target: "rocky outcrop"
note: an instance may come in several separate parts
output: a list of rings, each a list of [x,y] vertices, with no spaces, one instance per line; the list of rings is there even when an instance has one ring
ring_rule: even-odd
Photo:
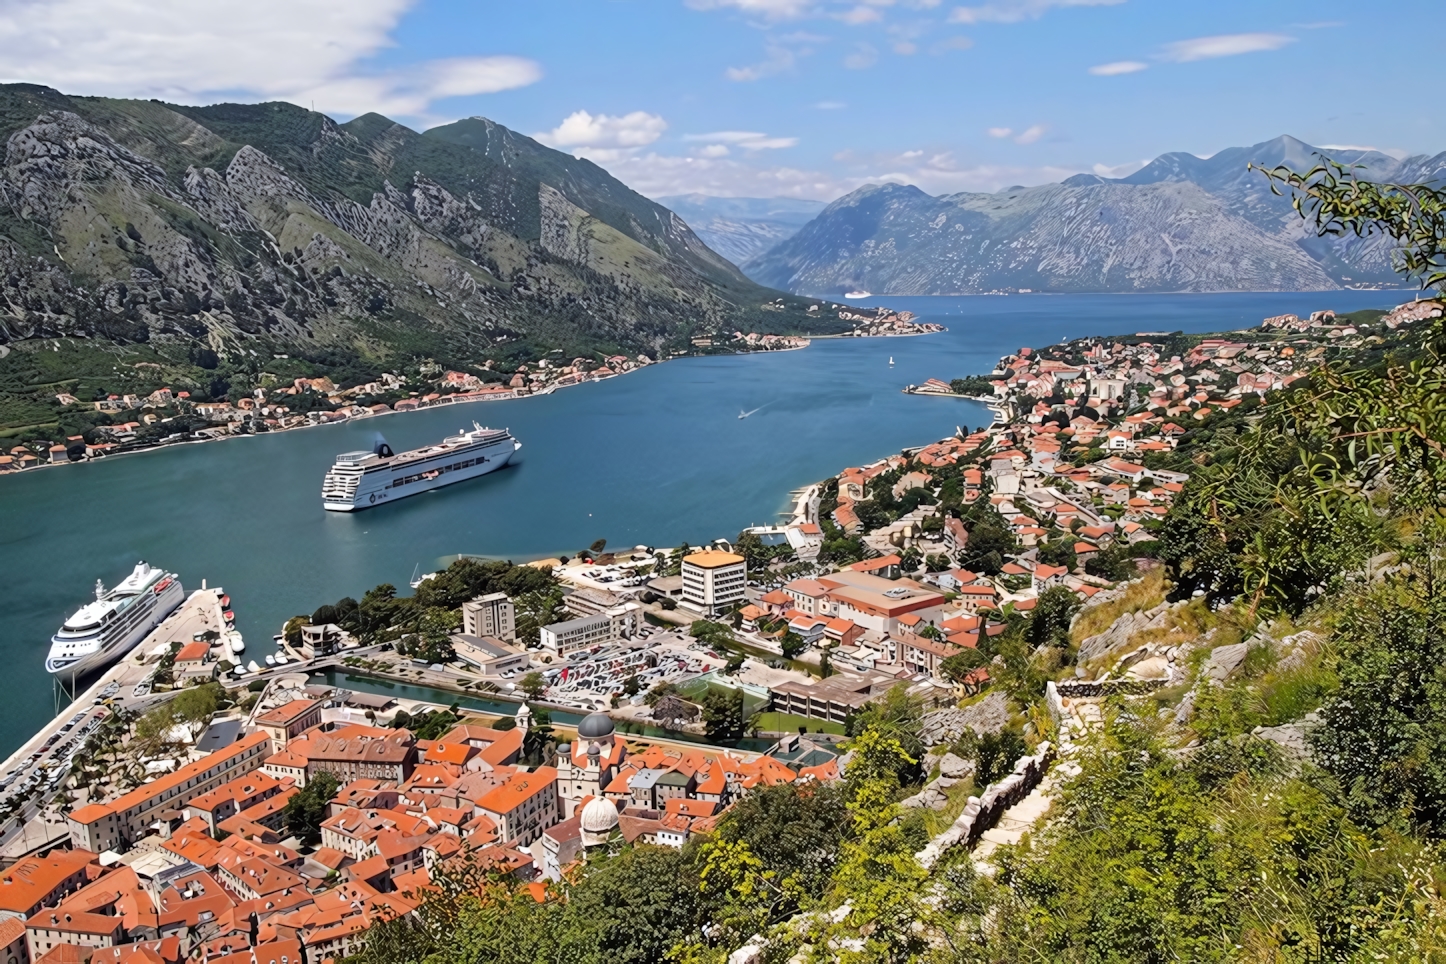
[[[925,715],[921,722],[921,738],[926,747],[953,744],[967,728],[979,735],[1000,732],[1006,725],[1009,717],[1007,699],[1001,691],[993,690],[977,702],[963,708],[953,707],[938,710]]]
[[[175,107],[159,103],[77,99],[25,85],[0,86],[0,266],[0,341],[72,335],[122,342],[199,339],[220,353],[247,351],[247,338],[302,339],[309,351],[325,346],[386,356],[389,343],[409,352],[434,344],[456,358],[478,361],[501,339],[655,350],[668,343],[683,345],[695,330],[823,330],[800,300],[758,319],[762,304],[778,300],[705,247],[679,218],[592,166],[489,123],[480,149],[464,142],[475,121],[421,135],[371,114],[344,125],[288,104]]]
[[[1120,646],[1127,644],[1135,634],[1143,631],[1164,628],[1170,604],[1162,603],[1150,609],[1121,615],[1104,631],[1081,641],[1077,656],[1077,662],[1082,665],[1095,661]]]

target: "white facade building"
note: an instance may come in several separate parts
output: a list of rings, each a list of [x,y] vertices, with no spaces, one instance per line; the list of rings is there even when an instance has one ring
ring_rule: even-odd
[[[713,550],[706,550],[683,557],[682,563],[683,592],[682,604],[711,617],[725,611],[744,600],[747,580],[746,562],[744,558],[732,553]]]
[[[489,636],[507,643],[515,641],[515,611],[513,603],[505,593],[497,592],[485,595],[462,605],[464,634],[479,637]]]

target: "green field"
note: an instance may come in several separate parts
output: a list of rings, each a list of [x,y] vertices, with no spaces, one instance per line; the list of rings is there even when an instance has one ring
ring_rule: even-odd
[[[799,715],[770,711],[758,715],[755,723],[762,732],[797,733],[800,726],[806,727],[807,731],[811,733],[817,732],[840,735],[845,735],[846,731],[843,724],[804,717]]]

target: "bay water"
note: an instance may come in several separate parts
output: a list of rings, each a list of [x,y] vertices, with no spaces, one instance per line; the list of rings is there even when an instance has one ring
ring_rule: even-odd
[[[521,561],[582,550],[601,537],[611,546],[698,544],[778,519],[791,490],[859,464],[990,421],[988,410],[974,401],[902,395],[905,384],[990,372],[1000,355],[1073,337],[1153,331],[1224,331],[1251,326],[1270,314],[1394,306],[1410,293],[1341,291],[1190,295],[1022,295],[1003,297],[869,299],[950,326],[942,335],[883,339],[820,339],[799,351],[675,360],[610,380],[568,388],[544,397],[453,406],[274,434],[188,445],[0,478],[0,755],[7,755],[54,712],[52,685],[42,666],[50,634],[91,595],[97,578],[112,586],[141,559],[179,574],[187,589],[220,585],[231,595],[249,659],[262,660],[285,619],[389,581],[404,593],[415,567],[428,572],[445,556],[461,553]],[[368,447],[379,432],[398,451],[434,442],[472,423],[510,428],[524,446],[504,471],[355,515],[324,512],[320,497],[321,479],[338,453]]]

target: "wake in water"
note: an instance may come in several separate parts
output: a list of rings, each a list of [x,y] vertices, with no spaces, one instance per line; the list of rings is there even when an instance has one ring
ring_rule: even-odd
[[[772,404],[772,401],[750,411],[741,411],[738,417],[740,420],[747,418],[771,404]]]

